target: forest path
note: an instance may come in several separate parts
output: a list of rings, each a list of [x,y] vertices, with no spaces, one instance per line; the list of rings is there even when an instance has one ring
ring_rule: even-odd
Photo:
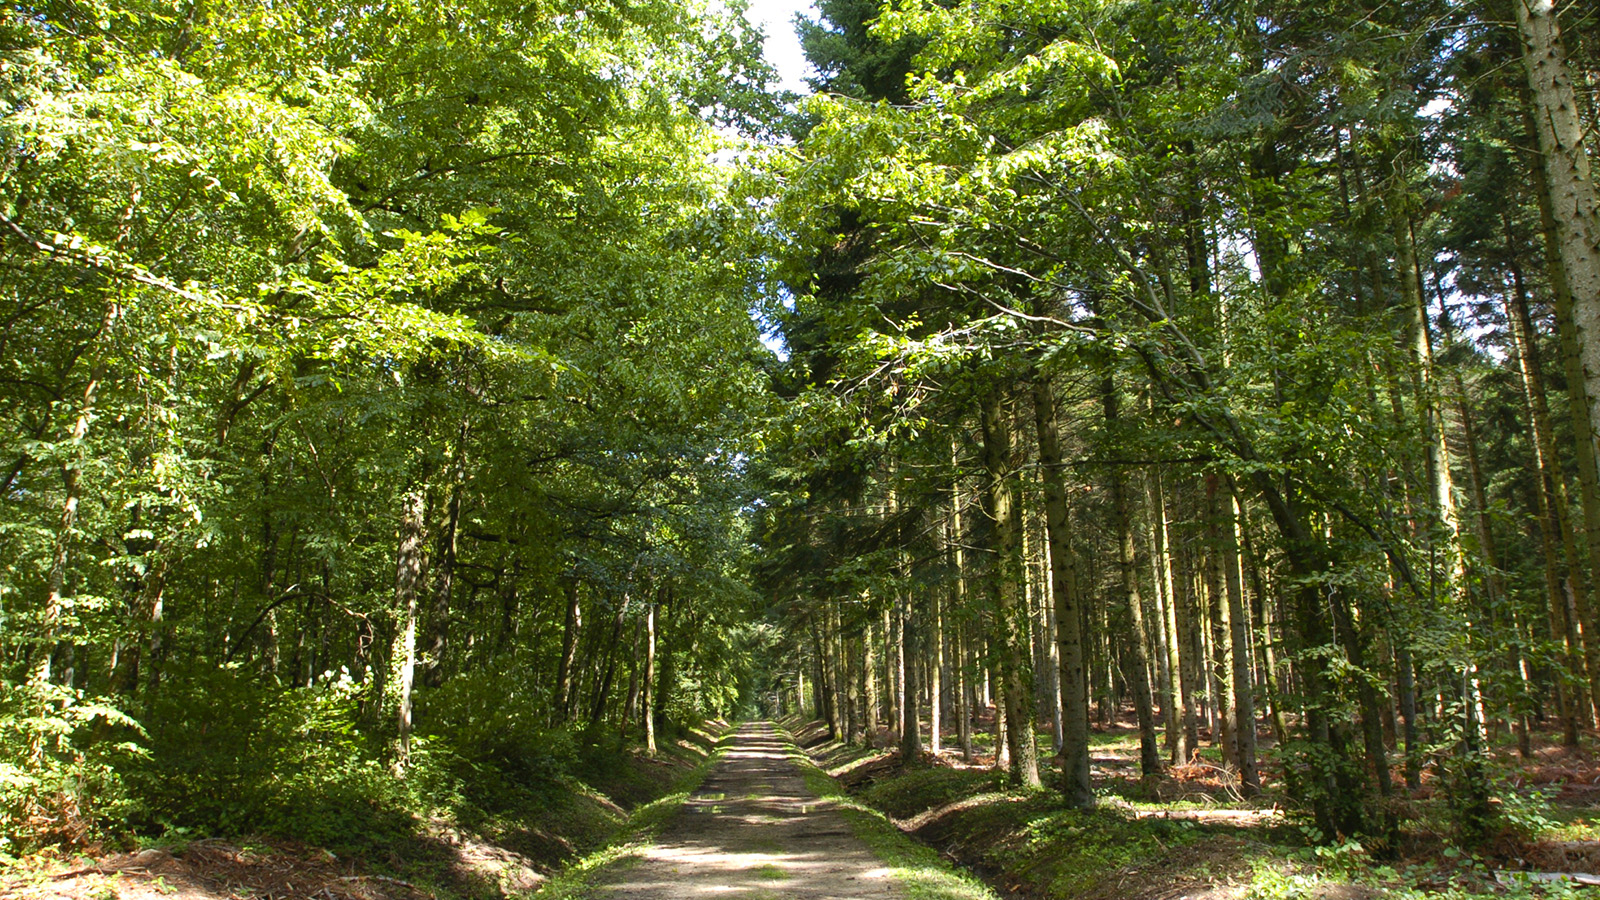
[[[676,900],[711,897],[747,900],[871,900],[902,897],[891,881],[889,869],[854,832],[837,805],[820,797],[807,788],[799,765],[791,756],[795,746],[768,722],[742,724],[721,761],[663,830],[655,843],[640,853],[637,859],[602,879],[594,893],[599,898]]]

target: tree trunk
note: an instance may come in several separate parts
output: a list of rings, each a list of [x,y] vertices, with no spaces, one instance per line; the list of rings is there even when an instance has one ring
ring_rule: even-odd
[[[1197,748],[1197,726],[1194,707],[1193,682],[1187,673],[1193,666],[1182,647],[1185,621],[1180,620],[1179,608],[1187,601],[1180,595],[1173,573],[1173,554],[1163,479],[1159,470],[1152,470],[1149,482],[1152,528],[1157,538],[1160,556],[1161,575],[1167,599],[1164,629],[1167,633],[1166,643],[1172,677],[1175,709],[1169,717],[1173,731],[1168,740],[1170,761],[1174,763],[1187,763]]]
[[[1156,602],[1155,630],[1158,641],[1154,648],[1160,676],[1159,691],[1163,723],[1163,740],[1169,766],[1177,761],[1178,744],[1181,739],[1180,698],[1181,693],[1175,662],[1178,656],[1173,645],[1171,583],[1167,576],[1166,543],[1161,526],[1161,519],[1154,502],[1157,474],[1151,470],[1144,479],[1145,495],[1148,517],[1148,551]]]
[[[654,756],[658,753],[654,710],[655,672],[657,645],[657,603],[651,602],[647,607],[645,619],[645,652],[643,676],[643,689],[641,705],[647,755]]]
[[[956,572],[956,608],[961,616],[956,629],[955,656],[957,736],[963,759],[969,763],[973,758],[972,725],[973,704],[971,700],[972,690],[970,637],[967,622],[967,593],[968,587],[965,548],[966,535],[962,510],[963,496],[960,488],[959,463],[959,447],[952,437],[951,448],[952,471],[956,473],[951,485],[951,544]]]
[[[1577,568],[1576,545],[1566,511],[1565,476],[1556,457],[1556,445],[1527,296],[1518,273],[1513,269],[1513,289],[1505,298],[1505,311],[1512,327],[1514,362],[1520,374],[1535,459],[1535,498],[1550,610],[1551,640],[1561,647],[1567,670],[1575,676],[1588,670],[1588,703],[1583,702],[1584,692],[1558,680],[1566,745],[1576,747],[1580,720],[1594,721],[1592,705],[1600,688],[1600,645],[1591,629],[1580,637],[1579,626],[1586,623],[1581,613],[1589,609]],[[1581,648],[1583,661],[1575,654]]]
[[[900,735],[899,744],[903,765],[917,765],[920,761],[923,745],[920,729],[921,691],[918,662],[921,657],[923,624],[915,614],[912,598],[908,596],[903,599],[902,626],[902,683]]]
[[[431,573],[433,580],[433,598],[428,647],[428,663],[424,673],[425,682],[432,688],[442,684],[445,676],[445,660],[449,637],[454,579],[458,549],[458,536],[466,471],[466,443],[468,435],[468,422],[463,418],[459,428],[450,471],[448,495],[445,501],[444,520],[438,538],[435,558]]]
[[[1220,747],[1225,765],[1237,767],[1237,746],[1234,738],[1232,717],[1234,707],[1233,686],[1230,675],[1232,658],[1230,640],[1231,627],[1229,598],[1225,596],[1223,546],[1221,522],[1222,517],[1215,476],[1207,476],[1204,505],[1207,545],[1205,549],[1204,583],[1210,629],[1206,632],[1210,642],[1208,674],[1211,695],[1214,699],[1213,746]]]
[[[866,718],[866,732],[861,738],[867,746],[877,746],[878,736],[878,661],[874,654],[874,648],[878,641],[882,641],[882,637],[874,623],[874,616],[870,611],[867,615],[867,629],[866,638],[861,650],[861,674],[862,712]],[[866,605],[867,599],[866,593],[862,593],[861,603]]]
[[[419,588],[423,581],[426,512],[425,489],[416,489],[406,496],[403,506],[396,579],[396,601],[404,616],[401,643],[400,699],[398,716],[399,750],[397,765],[402,773],[409,764],[410,737],[412,732],[412,694],[415,681],[418,598]]]
[[[557,715],[562,723],[571,720],[575,707],[575,693],[572,689],[573,676],[572,669],[580,630],[582,626],[578,582],[576,578],[568,578],[565,582],[566,603],[562,639],[562,647],[557,669],[555,694]]]
[[[942,752],[941,730],[942,726],[941,708],[942,682],[942,669],[944,662],[943,637],[944,633],[942,607],[937,593],[929,592],[930,612],[926,637],[929,645],[927,691],[930,728],[928,746],[929,751],[936,756]]]
[[[1542,164],[1542,179],[1549,195],[1555,245],[1572,297],[1572,311],[1588,404],[1586,421],[1579,423],[1579,439],[1593,441],[1600,428],[1600,205],[1584,144],[1585,132],[1557,18],[1554,0],[1513,0],[1523,51],[1535,127]]]
[[[37,689],[52,681],[52,665],[58,639],[57,633],[64,610],[64,595],[68,562],[81,494],[81,472],[77,459],[62,464],[63,500],[57,526],[48,575],[46,599],[41,612],[41,627],[39,644],[29,677],[29,683]],[[98,371],[91,375],[84,389],[78,412],[69,437],[77,458],[83,455],[83,443],[93,416],[100,376]],[[111,326],[116,305],[109,306],[101,327],[102,332]]]
[[[1029,789],[1041,785],[1038,769],[1030,672],[1027,666],[1027,611],[1022,608],[1020,542],[1022,524],[1019,486],[1012,462],[1012,424],[1002,391],[995,391],[983,400],[982,427],[988,493],[994,524],[996,598],[994,639],[1002,681],[1006,721],[1006,743],[1010,751],[1009,771],[1014,779]]]
[[[1058,650],[1061,703],[1059,709],[1062,737],[1062,765],[1059,786],[1067,806],[1086,810],[1096,805],[1090,777],[1088,698],[1083,637],[1081,628],[1083,600],[1071,543],[1071,526],[1060,447],[1060,426],[1054,394],[1048,375],[1038,371],[1032,380],[1045,508],[1045,520],[1051,570],[1051,585]]]
[[[1141,775],[1146,778],[1158,778],[1163,770],[1155,727],[1148,673],[1150,656],[1149,639],[1145,627],[1136,564],[1135,546],[1125,472],[1114,467],[1111,474],[1112,509],[1113,525],[1119,545],[1118,561],[1122,591],[1133,639],[1130,648],[1133,652],[1133,661],[1128,674],[1141,736]],[[1102,396],[1106,422],[1109,429],[1115,429],[1119,420],[1118,402],[1114,382],[1108,373],[1102,379]]]
[[[1222,524],[1224,565],[1229,614],[1231,671],[1234,701],[1234,738],[1242,788],[1247,796],[1260,792],[1261,784],[1257,760],[1254,685],[1250,660],[1250,624],[1243,598],[1243,585],[1240,540],[1240,509],[1230,489],[1220,503],[1227,520]]]

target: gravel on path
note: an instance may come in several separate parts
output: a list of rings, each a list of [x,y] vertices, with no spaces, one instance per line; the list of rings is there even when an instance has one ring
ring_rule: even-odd
[[[846,818],[833,802],[819,797],[807,788],[791,742],[769,722],[753,722],[737,729],[731,746],[695,794],[688,799],[652,845],[640,852],[634,861],[601,878],[593,893],[609,900],[683,900],[712,897],[745,900],[871,900],[903,897],[892,882],[889,869],[855,834]]]

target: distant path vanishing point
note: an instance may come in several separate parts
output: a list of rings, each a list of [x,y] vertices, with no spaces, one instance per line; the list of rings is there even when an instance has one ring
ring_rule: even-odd
[[[656,840],[638,859],[601,878],[594,895],[602,898],[669,900],[716,897],[743,900],[872,900],[903,897],[892,883],[889,870],[855,833],[837,805],[814,794],[806,787],[799,765],[789,756],[794,747],[768,722],[754,722],[738,727],[730,748],[699,789],[683,805]]]

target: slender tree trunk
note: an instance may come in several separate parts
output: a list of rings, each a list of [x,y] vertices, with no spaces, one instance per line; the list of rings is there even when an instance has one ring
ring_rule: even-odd
[[[944,635],[942,607],[937,594],[930,592],[929,632],[927,636],[929,647],[927,690],[930,728],[928,750],[937,757],[942,751],[941,733],[942,729],[941,704],[942,690],[942,668],[944,664]]]
[[[891,663],[891,678],[893,682],[891,727],[896,745],[904,739],[904,729],[906,698],[906,652],[905,615],[900,598],[896,596],[889,612],[893,638],[892,640],[893,652]]]
[[[621,643],[627,612],[631,603],[631,590],[625,590],[617,606],[604,663],[597,681],[594,695],[591,699],[588,727],[593,730],[599,727],[606,711],[606,703],[610,696],[616,673],[617,651]]]
[[[1026,649],[1026,610],[1022,609],[1020,542],[1022,524],[1018,480],[1012,465],[1012,423],[1002,392],[996,391],[983,401],[982,427],[990,506],[994,521],[996,593],[996,632],[994,639],[998,653],[1006,719],[1006,741],[1011,753],[1009,772],[1019,783],[1028,788],[1040,786],[1034,728],[1034,711]]]
[[[964,760],[969,762],[973,759],[972,726],[973,703],[970,668],[971,658],[969,628],[967,624],[967,594],[968,586],[965,547],[966,536],[963,513],[963,499],[960,487],[960,477],[958,473],[951,483],[951,544],[956,572],[956,607],[960,615],[956,631],[956,652],[954,668],[957,682],[955,691],[958,741]],[[951,449],[952,472],[960,473],[959,446],[952,436]]]
[[[1082,629],[1083,601],[1071,540],[1071,525],[1060,446],[1060,427],[1057,408],[1049,376],[1039,371],[1032,381],[1044,495],[1046,528],[1059,665],[1060,704],[1059,709],[1062,737],[1062,764],[1059,787],[1069,808],[1091,809],[1095,804],[1090,775],[1088,694]]]
[[[676,627],[679,615],[674,608],[672,591],[669,587],[661,597],[658,606],[657,624],[658,638],[656,674],[652,681],[654,728],[659,732],[668,722],[668,709],[676,683],[676,638],[682,629]],[[797,708],[804,692],[797,681]]]
[[[654,756],[658,753],[654,707],[656,653],[657,655],[657,602],[650,602],[647,608],[645,618],[645,652],[643,677],[642,712],[647,756]]]
[[[1419,745],[1420,739],[1414,669],[1409,647],[1404,639],[1404,635],[1398,635],[1394,652],[1398,686],[1400,713],[1403,723],[1403,734],[1405,741],[1405,778],[1408,788],[1414,791],[1420,789],[1422,749]]]
[[[846,636],[843,624],[843,602],[833,614],[835,643],[833,650],[834,656],[840,668],[840,687],[844,710],[842,717],[845,743],[854,745],[860,738],[860,712],[861,696],[858,692],[857,661],[855,651],[855,641]]]
[[[402,773],[409,765],[410,738],[412,731],[412,694],[415,681],[417,632],[418,593],[423,580],[425,539],[426,491],[418,488],[406,496],[403,506],[396,579],[396,601],[404,616],[402,633],[399,711],[398,716],[399,750],[397,765]]]
[[[423,676],[430,687],[443,683],[452,611],[452,595],[458,548],[458,535],[466,473],[466,444],[469,426],[464,418],[459,427],[453,454],[444,519],[438,538],[435,560],[431,568],[433,583],[433,604],[430,627],[428,663]]]
[[[628,683],[618,729],[619,736],[625,739],[629,736],[642,699],[642,672],[639,661],[642,650],[642,623],[636,623],[630,630],[630,645],[625,661],[629,674]]]
[[[993,680],[991,686],[992,702],[994,713],[992,738],[996,749],[995,768],[1005,771],[1010,769],[1012,757],[1010,744],[1007,738],[1008,734],[1004,682],[999,680]]]
[[[575,707],[575,693],[572,689],[572,671],[581,624],[581,609],[579,599],[579,583],[574,577],[565,580],[565,615],[562,639],[562,647],[557,669],[555,694],[557,699],[557,713],[561,721],[570,721]]]
[[[830,661],[829,617],[825,609],[821,616],[822,622],[815,626],[814,641],[818,669],[817,680],[819,691],[820,707],[827,724],[829,741],[837,741],[842,737],[836,706],[835,682]]]
[[[1277,678],[1278,665],[1268,613],[1273,607],[1266,600],[1268,593],[1262,577],[1258,560],[1251,544],[1251,531],[1247,526],[1240,529],[1241,545],[1252,586],[1251,594],[1254,620],[1257,624],[1257,657],[1260,661],[1261,682],[1270,701],[1268,708],[1275,741],[1280,748],[1288,740],[1287,729],[1283,717]],[[1240,503],[1236,484],[1233,488],[1235,509],[1239,511],[1241,523],[1245,521],[1245,506]]]
[[[879,701],[876,671],[877,662],[874,652],[875,645],[881,637],[874,621],[875,617],[868,612],[868,625],[863,646],[862,666],[864,726],[864,743],[870,747],[876,745],[879,724],[878,717],[878,707]],[[863,592],[863,604],[868,597]]]
[[[1194,665],[1182,648],[1186,616],[1180,617],[1180,606],[1187,602],[1179,593],[1173,574],[1173,552],[1163,478],[1158,470],[1152,470],[1150,479],[1152,527],[1157,536],[1160,553],[1161,576],[1167,597],[1165,629],[1167,633],[1167,651],[1174,684],[1175,714],[1170,717],[1174,733],[1169,740],[1172,763],[1187,763],[1197,747],[1198,740],[1193,681],[1187,673]]]
[[[970,763],[974,755],[972,728],[973,705],[972,698],[973,689],[970,670],[972,654],[969,648],[968,626],[964,622],[957,628],[957,654],[955,670],[957,679],[956,690],[956,698],[957,735],[959,747],[964,761]]]
[[[922,697],[918,663],[922,655],[922,638],[923,624],[914,613],[912,597],[904,597],[903,622],[902,688],[903,692],[901,705],[900,742],[901,759],[906,766],[919,764],[923,748],[920,726],[921,701]]]
[[[1114,526],[1119,544],[1119,564],[1122,591],[1133,639],[1130,645],[1133,655],[1129,676],[1141,738],[1141,772],[1144,778],[1158,778],[1163,770],[1156,733],[1148,675],[1150,652],[1148,635],[1144,626],[1144,616],[1136,566],[1135,546],[1125,472],[1115,467],[1111,474],[1111,485]],[[1102,395],[1106,421],[1109,428],[1115,429],[1119,421],[1118,403],[1114,384],[1109,374],[1102,379]]]
[[[58,639],[57,633],[64,610],[64,594],[68,562],[81,494],[81,473],[78,460],[66,462],[62,467],[63,501],[58,521],[47,582],[47,594],[41,614],[41,636],[29,680],[31,685],[40,688],[52,681],[52,665]],[[93,418],[95,399],[100,379],[97,375],[90,378],[84,390],[81,403],[70,434],[70,442],[81,451],[81,446]]]
[[[1156,598],[1156,630],[1159,640],[1155,649],[1160,672],[1160,691],[1164,730],[1163,738],[1169,766],[1176,763],[1182,734],[1181,717],[1181,691],[1176,663],[1178,656],[1173,640],[1171,582],[1166,574],[1169,570],[1165,537],[1162,532],[1161,514],[1157,509],[1155,484],[1160,476],[1152,469],[1144,480],[1147,509],[1149,516],[1148,538],[1150,563]]]
[[[1261,784],[1258,766],[1253,675],[1250,662],[1250,625],[1244,600],[1240,540],[1240,525],[1241,511],[1231,489],[1220,500],[1227,519],[1222,525],[1224,569],[1229,615],[1231,672],[1234,702],[1234,738],[1242,788],[1246,796],[1260,792]]]
[[[1566,746],[1578,746],[1581,711],[1581,695],[1567,675],[1575,676],[1583,669],[1577,651],[1578,637],[1568,611],[1568,598],[1574,587],[1574,580],[1559,547],[1556,488],[1547,451],[1553,450],[1553,437],[1548,444],[1549,425],[1538,408],[1542,383],[1536,355],[1530,356],[1530,334],[1523,329],[1531,327],[1531,321],[1524,322],[1515,299],[1506,297],[1506,312],[1512,325],[1512,349],[1520,376],[1524,403],[1530,417],[1530,439],[1535,459],[1533,496],[1544,564],[1543,571],[1546,590],[1546,617],[1550,641],[1560,650],[1562,674],[1555,680],[1556,697]]]
[[[1225,764],[1238,767],[1237,750],[1232,719],[1234,707],[1233,686],[1230,676],[1232,659],[1229,638],[1231,627],[1229,598],[1225,596],[1224,558],[1221,522],[1222,516],[1215,476],[1208,476],[1205,487],[1205,518],[1208,537],[1204,563],[1205,586],[1210,624],[1209,634],[1211,650],[1208,672],[1212,695],[1215,699],[1215,714],[1213,744],[1221,748]]]

